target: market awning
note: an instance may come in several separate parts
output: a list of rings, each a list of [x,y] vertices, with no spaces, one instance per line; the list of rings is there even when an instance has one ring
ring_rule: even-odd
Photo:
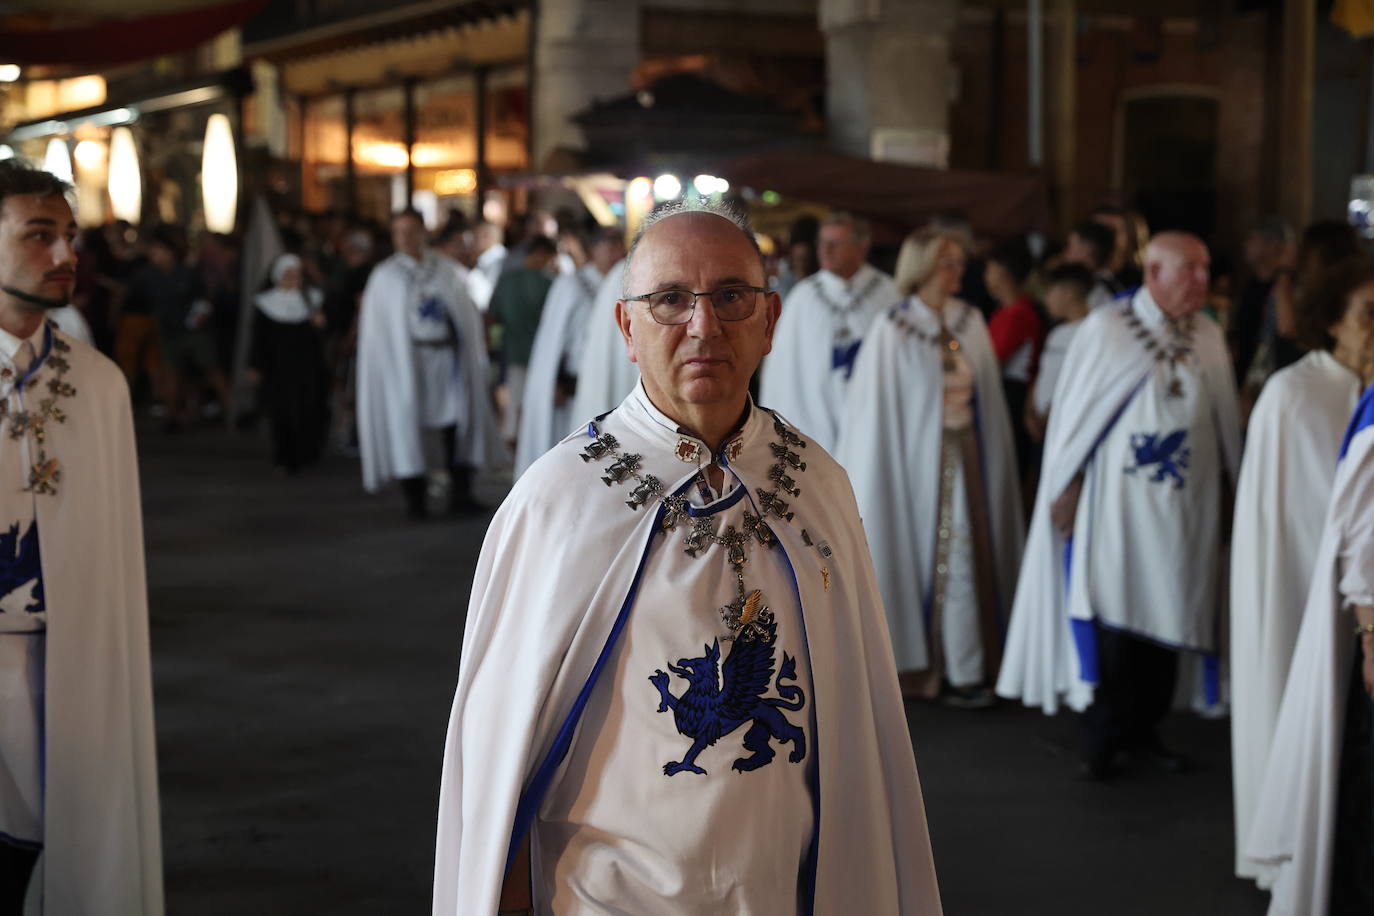
[[[261,9],[267,0],[237,0],[212,2],[183,0],[142,6],[132,1],[118,11],[102,7],[84,10],[63,8],[57,3],[45,3],[44,7],[24,9],[24,3],[15,11],[0,15],[0,61],[22,64],[75,65],[88,68],[106,67],[150,58],[197,45],[247,21]]]
[[[851,157],[828,151],[795,149],[750,154],[731,159],[716,167],[716,172],[734,185],[764,190],[915,228],[942,211],[962,210],[977,231],[998,238],[1049,229],[1049,213],[1045,183],[1041,177],[988,172],[921,168]]]

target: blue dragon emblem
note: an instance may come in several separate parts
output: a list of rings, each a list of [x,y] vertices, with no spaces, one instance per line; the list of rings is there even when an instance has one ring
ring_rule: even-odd
[[[663,765],[665,776],[688,772],[705,775],[707,771],[694,763],[700,752],[750,722],[742,744],[752,755],[735,759],[732,769],[741,772],[754,771],[770,763],[776,755],[770,741],[792,744],[789,762],[798,763],[806,756],[805,730],[790,723],[782,712],[801,710],[805,704],[804,692],[795,684],[783,684],[797,679],[795,659],[785,652],[774,686],[781,699],[763,697],[773,679],[776,623],[770,616],[760,620],[751,634],[734,640],[722,664],[719,638],[700,657],[680,659],[677,665],[668,664],[669,670],[689,684],[679,697],[669,693],[669,674],[659,669],[649,679],[661,696],[658,712],[672,710],[677,732],[693,740],[683,759]]]
[[[1164,483],[1172,479],[1175,489],[1182,489],[1186,482],[1183,472],[1188,470],[1191,452],[1184,446],[1187,436],[1187,429],[1173,432],[1167,435],[1144,433],[1133,434],[1130,443],[1136,464],[1125,469],[1127,474],[1134,474],[1139,471],[1153,467],[1155,472],[1150,478],[1151,483]]]
[[[838,371],[843,370],[845,379],[849,380],[852,376],[857,355],[863,340],[856,340],[851,343],[843,344],[836,344],[832,349],[832,371]]]
[[[439,322],[444,321],[446,317],[444,303],[439,299],[435,297],[431,297],[424,300],[418,307],[418,315],[422,320]]]
[[[39,613],[45,610],[45,603],[41,571],[37,523],[32,522],[22,538],[19,533],[20,524],[16,522],[6,530],[0,528],[0,598],[6,597],[31,582],[35,583],[31,592],[31,604],[23,609],[28,613]]]

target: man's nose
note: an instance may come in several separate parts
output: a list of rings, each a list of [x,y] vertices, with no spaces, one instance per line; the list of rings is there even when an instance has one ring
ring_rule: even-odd
[[[72,265],[76,260],[76,254],[73,242],[61,236],[52,247],[52,256],[54,266]]]
[[[688,335],[698,338],[708,338],[721,335],[722,330],[720,321],[715,312],[714,306],[709,296],[702,296],[697,299],[692,316],[688,323]]]

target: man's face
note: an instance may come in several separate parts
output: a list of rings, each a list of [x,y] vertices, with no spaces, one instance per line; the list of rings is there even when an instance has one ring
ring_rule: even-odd
[[[1175,319],[1194,313],[1205,306],[1210,289],[1210,258],[1205,245],[1198,240],[1194,239],[1185,242],[1181,241],[1150,261],[1147,267],[1146,285],[1156,302],[1166,314]]]
[[[615,239],[603,238],[593,245],[590,254],[591,259],[598,272],[604,275],[624,256],[624,245]]]
[[[60,305],[67,302],[74,290],[76,259],[74,245],[77,229],[70,206],[62,196],[11,195],[5,198],[0,206],[0,284]]]
[[[647,394],[658,407],[678,419],[685,417],[684,405],[738,407],[746,393],[751,376],[769,350],[781,303],[776,293],[759,293],[752,316],[740,321],[719,321],[708,297],[699,299],[691,319],[683,325],[658,325],[645,302],[617,302],[617,316],[630,359],[638,364]],[[724,218],[709,213],[684,213],[667,218],[650,229],[641,241],[628,270],[626,286],[632,296],[670,289],[711,292],[726,286],[766,286],[761,262],[754,248],[737,227]]]
[[[1068,318],[1074,314],[1074,307],[1082,302],[1074,287],[1062,283],[1051,285],[1046,292],[1045,301],[1046,309],[1052,317],[1063,320]]]
[[[851,225],[822,225],[819,233],[818,248],[818,256],[821,268],[845,279],[852,277],[863,264],[867,254],[867,246],[855,240]]]
[[[394,218],[391,226],[393,246],[396,250],[413,258],[418,259],[422,256],[425,238],[425,230],[420,221],[409,215],[405,215]]]

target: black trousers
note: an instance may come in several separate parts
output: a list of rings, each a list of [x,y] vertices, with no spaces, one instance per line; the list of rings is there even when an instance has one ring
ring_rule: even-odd
[[[19,914],[23,912],[23,904],[30,879],[39,855],[39,850],[25,846],[13,845],[0,838],[0,914]]]
[[[1106,761],[1117,751],[1159,747],[1158,727],[1172,707],[1177,678],[1178,656],[1176,651],[1138,637],[1099,626],[1097,630],[1099,682],[1094,694],[1094,702],[1083,715],[1082,721],[1085,756],[1090,760]]]
[[[450,508],[465,505],[473,500],[472,487],[473,467],[456,464],[456,426],[448,426],[439,431],[444,454],[445,467],[449,468],[451,479]],[[422,516],[426,514],[427,481],[425,475],[398,480],[408,513],[413,516]]]

